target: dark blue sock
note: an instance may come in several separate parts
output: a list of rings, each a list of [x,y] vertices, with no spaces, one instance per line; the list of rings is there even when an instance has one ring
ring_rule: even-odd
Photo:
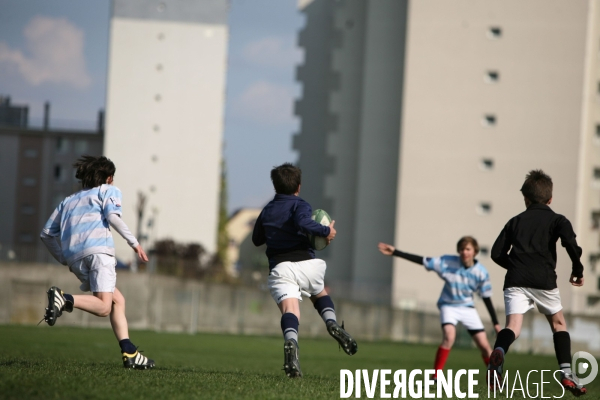
[[[326,323],[331,320],[336,321],[336,316],[333,302],[330,297],[331,296],[326,295],[317,299],[314,303],[314,307],[318,312],[322,318]]]
[[[295,340],[298,344],[298,335],[299,321],[295,314],[289,313],[284,313],[281,318],[281,328],[284,336],[284,340],[288,340],[290,339]]]
[[[74,303],[74,299],[72,295],[70,294],[63,294],[63,296],[65,299],[66,300],[65,309],[68,312],[72,312],[73,310]]]
[[[129,338],[119,341],[119,343],[122,352],[128,353],[129,354],[133,354],[135,353],[137,349],[135,345],[131,342]]]

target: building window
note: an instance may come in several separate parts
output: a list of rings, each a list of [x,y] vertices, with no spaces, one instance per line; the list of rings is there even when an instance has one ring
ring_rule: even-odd
[[[74,142],[74,150],[77,155],[82,155],[88,152],[88,142],[85,140],[81,139]]]
[[[33,235],[29,233],[21,233],[19,236],[19,241],[22,243],[32,243],[33,241]]]
[[[481,215],[487,215],[491,214],[492,208],[492,207],[491,203],[487,202],[482,202],[478,205],[477,212]]]
[[[23,205],[21,208],[22,215],[23,214],[28,215],[32,215],[35,213],[35,209],[33,206],[27,205]]]
[[[487,32],[487,34],[488,38],[493,39],[498,39],[502,37],[502,28],[495,26],[494,27],[490,27]]]
[[[593,170],[593,180],[596,185],[600,184],[600,167],[595,167]]]
[[[64,153],[68,152],[70,144],[69,140],[62,137],[58,137],[57,140],[56,145],[56,149],[57,153]]]
[[[591,212],[591,228],[594,230],[596,230],[600,228],[600,210],[595,210]]]
[[[589,261],[591,272],[595,272],[597,264],[600,259],[600,253],[593,253],[589,255]]]
[[[489,248],[486,246],[481,246],[480,249],[479,254],[483,257],[488,257],[489,255]]]
[[[485,82],[490,83],[496,83],[499,81],[499,77],[500,75],[498,71],[488,71],[485,73],[484,80]]]
[[[54,177],[56,182],[60,182],[63,181],[64,177],[64,170],[60,164],[56,164],[54,168]]]
[[[23,155],[24,153],[24,157],[29,158],[36,158],[38,155],[38,151],[35,149],[25,149]]]
[[[495,115],[493,114],[485,114],[482,120],[482,124],[489,127],[494,126],[497,124],[497,119]]]
[[[494,163],[493,159],[487,158],[485,158],[481,160],[480,164],[480,168],[485,171],[489,171],[493,170],[494,166]]]
[[[37,180],[35,178],[29,177],[23,179],[23,185],[31,187],[36,185],[37,184]]]

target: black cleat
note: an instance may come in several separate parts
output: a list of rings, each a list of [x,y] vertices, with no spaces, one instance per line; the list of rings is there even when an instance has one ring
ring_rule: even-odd
[[[122,352],[123,363],[125,368],[138,369],[144,370],[154,368],[155,364],[154,360],[149,359],[140,353],[142,352],[136,350],[136,352],[132,354],[129,354],[125,352]]]
[[[63,311],[71,312],[73,309],[73,304],[65,299],[64,294],[62,290],[58,288],[53,286],[47,291],[48,299],[48,305],[45,311],[44,317],[43,319],[48,325],[53,326],[56,322],[57,318],[61,316]]]
[[[576,377],[575,377],[570,373],[561,372],[561,385],[567,390],[571,392],[574,396],[578,397],[587,394],[587,389],[577,381]]]
[[[296,341],[292,339],[287,339],[284,344],[284,370],[287,376],[291,378],[297,378],[302,377],[302,372],[300,367],[299,356],[299,352],[298,345]]]
[[[339,343],[340,348],[342,348],[346,354],[350,355],[354,355],[357,351],[357,342],[345,331],[343,322],[341,327],[339,326],[336,321],[330,320],[326,323],[327,330],[330,335]]]

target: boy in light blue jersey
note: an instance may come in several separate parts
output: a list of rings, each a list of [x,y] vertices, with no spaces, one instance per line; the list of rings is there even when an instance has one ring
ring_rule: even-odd
[[[379,243],[379,250],[384,254],[397,256],[424,266],[427,270],[436,272],[440,278],[446,282],[437,303],[440,313],[443,336],[443,340],[437,351],[434,367],[436,373],[443,368],[456,338],[456,323],[461,322],[469,332],[480,351],[485,365],[489,364],[489,358],[492,351],[480,318],[475,308],[473,294],[478,293],[483,299],[497,333],[500,329],[496,314],[491,301],[492,289],[488,272],[475,258],[479,251],[478,243],[473,237],[465,236],[458,241],[457,246],[458,255],[446,255],[435,258],[423,257],[399,251],[389,244]]]
[[[77,168],[76,178],[81,180],[83,189],[63,200],[52,214],[41,233],[41,239],[55,259],[62,264],[68,266],[81,282],[81,291],[92,291],[93,296],[65,294],[62,290],[53,286],[48,291],[48,305],[43,319],[51,326],[55,324],[57,318],[61,316],[63,311],[72,312],[74,307],[101,317],[109,316],[112,328],[121,348],[125,368],[142,369],[154,368],[155,362],[137,352],[137,348],[129,339],[128,326],[125,314],[125,299],[116,286],[116,259],[111,227],[123,237],[138,255],[141,261],[148,261],[145,252],[122,220],[121,193],[118,188],[112,185],[116,169],[112,161],[105,157],[82,156],[73,166]]]

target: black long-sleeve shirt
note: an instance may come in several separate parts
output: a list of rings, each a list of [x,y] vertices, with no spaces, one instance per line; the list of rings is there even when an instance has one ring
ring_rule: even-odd
[[[522,213],[512,218],[503,229],[492,247],[491,258],[499,265],[507,270],[504,285],[504,289],[512,287],[524,287],[538,289],[549,290],[557,288],[556,261],[557,261],[556,242],[560,238],[562,245],[566,250],[572,262],[572,275],[579,278],[583,277],[583,266],[580,260],[582,252],[576,241],[576,237],[571,224],[567,218],[561,215],[557,214],[546,205],[532,204]]]

